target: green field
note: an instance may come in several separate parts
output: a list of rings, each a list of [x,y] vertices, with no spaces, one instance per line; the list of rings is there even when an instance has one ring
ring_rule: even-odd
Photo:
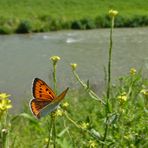
[[[0,0],[0,33],[27,32],[36,32],[65,29],[88,29],[102,27],[108,27],[108,22],[102,23],[97,26],[96,18],[100,19],[104,19],[100,21],[106,21],[105,17],[104,17],[107,13],[109,9],[115,9],[119,11],[119,27],[125,27],[148,26],[148,12],[147,1],[143,0],[131,0],[127,1],[121,0],[91,0],[61,0],[57,1],[53,0],[19,0],[21,1],[15,0]],[[84,26],[88,24],[88,27]]]
[[[108,122],[106,123],[106,106],[99,101],[95,100],[89,95],[88,91],[81,89],[76,90],[71,87],[64,101],[62,101],[62,109],[58,109],[62,114],[58,113],[55,118],[56,138],[56,148],[92,148],[111,147],[147,148],[148,146],[148,115],[148,93],[147,89],[148,83],[148,79],[144,79],[140,73],[136,72],[137,73],[126,74],[120,77],[116,84],[112,85],[111,89],[111,93],[110,97],[109,104]],[[11,148],[28,148],[33,147],[44,148],[53,148],[53,140],[51,135],[50,138],[50,143],[48,147],[49,135],[51,124],[51,118],[49,113],[49,115],[38,120],[31,114],[28,103],[26,105],[22,106],[22,113],[15,116],[8,113],[6,120],[2,119],[0,114],[0,127],[1,131],[0,136],[0,144],[1,148],[6,138],[7,146],[3,148],[8,148],[8,143]],[[106,125],[107,123],[108,127],[108,131],[107,136],[104,142],[104,134]],[[103,92],[99,94],[104,101],[106,101],[105,89]],[[64,108],[64,102],[68,102],[68,106]],[[0,113],[2,112],[0,105]]]
[[[56,0],[58,1],[52,0],[35,0],[37,1],[29,0],[20,0],[22,1],[14,0],[1,0],[0,3],[0,16],[4,17],[5,18],[14,18],[25,19],[23,18],[35,19],[36,17],[40,17],[46,15],[56,18],[64,18],[65,20],[69,20],[80,19],[85,17],[89,17],[94,18],[99,15],[105,14],[107,13],[109,9],[116,9],[120,11],[120,15],[122,15],[130,17],[134,15],[148,15],[148,12],[147,1],[143,0],[131,0],[127,1],[121,0],[111,0],[113,1],[107,0],[80,0],[82,1],[76,0]]]

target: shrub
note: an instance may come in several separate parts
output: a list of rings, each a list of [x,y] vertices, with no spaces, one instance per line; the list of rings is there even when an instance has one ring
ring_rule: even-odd
[[[102,28],[104,25],[104,16],[97,16],[95,19],[96,28]]]
[[[119,15],[116,19],[116,23],[115,26],[118,27],[124,27],[125,25],[126,19],[124,17],[120,16]]]
[[[32,26],[30,21],[26,20],[22,20],[19,25],[17,29],[16,30],[17,33],[30,33],[32,30]]]
[[[81,29],[92,29],[96,28],[94,20],[93,20],[89,18],[85,18],[81,20],[81,21],[83,28]]]
[[[60,19],[55,19],[54,21],[53,19],[49,25],[50,25],[50,30],[53,31],[61,30],[62,28],[62,20]]]
[[[71,29],[82,29],[82,24],[80,20],[75,20],[77,21],[73,21],[71,24]]]
[[[13,32],[11,27],[9,25],[5,24],[6,25],[0,26],[0,34],[11,34]]]

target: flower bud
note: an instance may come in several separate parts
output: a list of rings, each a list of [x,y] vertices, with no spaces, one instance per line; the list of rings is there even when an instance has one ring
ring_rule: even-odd
[[[109,16],[114,17],[118,14],[118,11],[112,9],[110,10],[109,11]]]
[[[71,65],[73,71],[75,71],[75,70],[77,66],[77,65],[78,64],[74,63],[69,64]]]
[[[60,60],[60,57],[58,56],[54,56],[50,57],[50,60],[52,60],[54,65]]]

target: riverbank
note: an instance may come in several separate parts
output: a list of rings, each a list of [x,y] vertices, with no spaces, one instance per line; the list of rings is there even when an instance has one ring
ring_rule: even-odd
[[[147,2],[143,0],[140,1],[136,0],[130,0],[126,3],[124,0],[118,1],[113,1],[105,0],[107,1],[87,0],[83,1],[73,0],[66,1],[66,0],[57,1],[49,0],[44,0],[44,2],[41,0],[36,0],[35,2],[32,0],[23,0],[19,1],[15,0],[0,0],[0,34],[20,33],[39,32],[45,32],[58,30],[65,29],[85,29],[104,28],[109,27],[109,23],[110,19],[107,15],[108,10],[113,8],[119,10],[119,14],[116,20],[116,27],[131,27],[148,26],[148,21]]]

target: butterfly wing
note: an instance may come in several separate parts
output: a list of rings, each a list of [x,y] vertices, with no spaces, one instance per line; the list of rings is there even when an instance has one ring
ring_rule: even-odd
[[[59,102],[64,99],[65,96],[69,88],[68,88],[65,90],[57,97],[56,98],[53,102],[53,103],[58,102]]]
[[[56,96],[52,89],[42,80],[38,78],[35,78],[33,82],[33,85],[32,90],[34,98],[38,100],[39,101],[50,101],[50,102],[56,98]]]
[[[39,119],[40,117],[40,111],[51,102],[41,101],[36,100],[38,99],[32,99],[30,102],[30,107],[33,114]]]
[[[60,103],[64,98],[69,88],[68,88],[62,92],[56,99],[46,106],[40,111],[40,116],[42,116],[42,117],[48,114],[53,111],[59,107]]]

